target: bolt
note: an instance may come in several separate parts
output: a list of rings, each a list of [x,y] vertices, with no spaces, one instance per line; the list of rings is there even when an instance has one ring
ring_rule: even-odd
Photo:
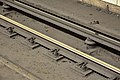
[[[35,44],[35,39],[37,38],[33,37],[32,37],[27,40],[33,45]]]
[[[99,21],[97,20],[92,21],[94,22],[90,22],[90,24],[99,24]]]
[[[80,68],[85,71],[85,70],[89,69],[85,66],[89,63],[86,62],[83,62],[83,63],[76,65],[80,67],[78,68]]]
[[[54,49],[50,51],[56,56],[58,56],[61,55],[57,52],[61,49]]]
[[[14,33],[14,27],[10,27],[6,29],[10,34]]]

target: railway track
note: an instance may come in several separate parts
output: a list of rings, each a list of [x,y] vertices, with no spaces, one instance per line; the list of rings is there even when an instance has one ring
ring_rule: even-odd
[[[43,39],[55,44],[56,45],[60,46],[60,47],[64,48],[64,49],[69,51],[72,52],[72,53],[82,57],[89,61],[90,61],[98,66],[100,66],[103,70],[103,68],[108,70],[108,72],[104,73],[104,71],[100,72],[102,71],[100,70],[97,71],[97,69],[94,67],[92,68],[96,69],[95,71],[105,76],[110,78],[110,77],[106,75],[108,74],[109,76],[109,73],[114,75],[112,76],[115,77],[120,77],[119,74],[120,76],[120,69],[105,62],[93,57],[89,55],[74,48],[65,44],[54,39],[39,32],[35,30],[24,25],[17,22],[2,15],[0,15],[0,19],[1,19],[8,22],[9,23],[14,25],[20,28],[21,29],[22,29],[35,35]],[[71,59],[72,60],[76,59],[72,57],[69,56],[72,55],[67,53],[66,55],[63,51],[61,54],[62,55]],[[78,59],[79,61],[79,58]]]
[[[96,30],[90,29],[87,27],[85,26],[87,25],[79,25],[72,22],[63,18],[56,16],[45,11],[41,10],[39,10],[39,9],[32,6],[24,3],[18,0],[12,0],[14,1],[7,0],[3,0],[5,1],[0,1],[10,6],[25,12],[31,15],[44,20],[45,21],[49,22],[55,25],[57,25],[57,27],[60,27],[66,29],[75,33],[82,36],[91,38],[92,40],[99,43],[109,47],[118,51],[120,51],[120,42],[119,38],[114,37],[114,36],[102,33]],[[87,26],[89,26],[88,24]]]
[[[97,31],[89,29],[84,26],[75,24],[67,20],[56,16],[52,14],[50,14],[44,11],[37,9],[34,7],[30,5],[23,3],[18,0],[10,1],[11,0],[6,0],[4,1],[0,1],[10,6],[25,12],[31,15],[41,19],[45,21],[49,22],[60,27],[71,31],[82,36],[91,38],[93,40],[98,43],[103,44],[118,51],[120,51],[120,43],[119,39],[115,38],[114,37]],[[120,69],[110,64],[98,59],[91,56],[70,46],[63,43],[54,39],[39,32],[35,30],[17,22],[2,15],[0,15],[0,19],[1,19],[8,22],[9,23],[14,25],[18,27],[39,37],[61,47],[66,50],[71,52],[72,54],[65,53],[60,50],[60,55],[64,56],[78,63],[81,61],[80,58],[79,57],[81,57],[86,59],[84,60],[89,63],[87,64],[87,66],[85,62],[85,64],[85,66],[98,73],[110,79],[115,80],[119,77],[120,73]],[[23,73],[29,78],[33,75],[26,75],[28,73]],[[74,54],[78,56],[80,56],[78,57],[77,57],[73,57]],[[19,70],[16,72],[21,73],[21,71]],[[95,65],[91,66],[91,63]],[[58,49],[57,53],[59,51]],[[33,79],[32,79],[30,80],[35,80]],[[48,46],[47,44],[46,47]],[[62,58],[61,56],[60,59]],[[83,63],[80,64],[82,64],[84,65]]]

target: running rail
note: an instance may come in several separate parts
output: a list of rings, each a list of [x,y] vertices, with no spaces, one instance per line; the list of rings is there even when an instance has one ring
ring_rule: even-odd
[[[120,69],[107,63],[100,60],[89,55],[74,48],[61,42],[54,39],[39,32],[33,29],[26,26],[15,21],[0,14],[0,19],[4,20],[20,28],[32,33],[33,34],[34,34],[46,40],[55,44],[68,50],[74,53],[76,53],[76,54],[81,56],[87,59],[100,65],[104,67],[117,73],[118,74],[120,74]]]
[[[97,42],[107,46],[114,49],[118,51],[120,51],[120,38],[119,40],[117,39],[118,40],[114,39],[113,35],[112,37],[110,37],[111,35],[104,34],[100,34],[103,32],[98,33],[97,31],[98,35],[96,34],[96,30],[94,31],[86,28],[83,26],[88,26],[86,25],[82,26],[75,24],[63,19],[50,14],[36,8],[26,4],[19,2],[19,0],[0,0],[2,2],[9,5],[10,6],[14,7],[15,8],[31,15],[46,21],[56,25],[63,28],[73,32],[79,35],[86,37],[88,37]]]

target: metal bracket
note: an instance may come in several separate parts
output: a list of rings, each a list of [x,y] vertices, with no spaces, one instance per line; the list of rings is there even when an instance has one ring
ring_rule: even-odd
[[[55,60],[56,61],[58,61],[64,58],[64,56],[63,56],[59,53],[60,49],[53,49],[49,50],[49,51],[47,55],[49,57]]]
[[[38,48],[36,47],[40,47],[40,44],[36,42],[35,41],[36,38],[34,37],[29,37],[31,38],[27,38],[25,41],[25,44],[33,49]]]
[[[27,39],[29,43],[30,41],[31,45],[35,45],[36,44],[35,39],[37,38],[34,37],[30,37],[32,38]]]
[[[86,76],[92,73],[94,71],[92,70],[85,65],[89,64],[86,62],[81,62],[79,63],[78,63],[72,67],[72,69],[80,73],[84,76]]]
[[[10,34],[14,33],[15,31],[14,32],[14,27],[10,27],[6,29]]]
[[[50,52],[56,57],[60,56],[60,54],[58,53],[60,49],[51,49]]]
[[[4,34],[10,37],[10,38],[14,38],[13,37],[18,35],[19,34],[14,31],[14,27],[8,27],[10,28],[6,28],[3,32],[3,34]]]
[[[86,43],[88,45],[88,49],[95,48],[96,42],[91,39],[88,37],[87,38],[85,41],[85,45]]]
[[[87,53],[91,55],[91,54],[97,50],[99,48],[96,46],[96,42],[88,37],[87,38],[85,41],[85,43],[84,48]]]

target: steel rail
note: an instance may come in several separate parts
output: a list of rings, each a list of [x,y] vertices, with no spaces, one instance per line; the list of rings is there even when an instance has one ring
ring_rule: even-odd
[[[87,59],[100,65],[112,71],[118,73],[116,74],[120,74],[120,69],[107,63],[100,60],[89,55],[74,48],[61,42],[54,39],[39,32],[33,29],[28,27],[13,20],[2,15],[0,15],[0,19],[1,19],[10,23],[22,29],[27,31],[40,37],[44,39],[57,45],[70,51],[74,53]]]
[[[0,1],[3,2],[13,7],[23,11],[36,17],[42,19],[58,26],[71,31],[77,34],[81,35],[85,37],[89,37],[93,40],[97,42],[112,48],[116,50],[120,51],[120,41],[118,40],[113,39],[105,35],[101,34],[96,35],[96,32],[93,31],[78,25],[72,23],[63,19],[57,17],[47,13],[39,10],[30,6],[19,2],[15,0],[12,1],[8,0],[4,0]]]

